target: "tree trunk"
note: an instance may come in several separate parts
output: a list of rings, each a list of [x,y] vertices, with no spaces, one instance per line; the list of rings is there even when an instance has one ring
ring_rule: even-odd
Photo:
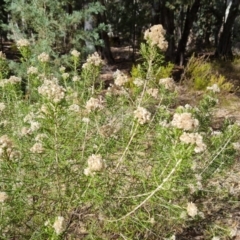
[[[104,43],[104,46],[102,47],[100,47],[100,51],[101,57],[102,57],[107,60],[108,64],[113,64],[115,61],[112,54],[110,44],[110,40],[108,35],[106,31],[102,30],[100,33],[100,36]],[[97,19],[98,23],[107,23],[106,19],[106,15],[104,11],[103,13],[98,14]],[[104,1],[105,0],[101,0],[100,3],[104,6],[105,6]]]
[[[199,10],[201,0],[195,0],[191,8],[189,6],[188,8],[185,21],[183,32],[177,48],[176,58],[175,60],[176,64],[183,65],[184,59],[184,55],[186,48],[187,43],[190,32],[191,29],[196,18],[198,10]]]
[[[161,0],[153,0],[152,3],[152,25],[155,25],[160,24],[160,12],[161,4]],[[162,4],[163,5],[165,5],[165,0],[164,0]]]
[[[220,57],[232,57],[232,31],[234,22],[238,14],[238,9],[240,4],[240,0],[232,0],[227,7],[225,15],[225,21],[223,25],[223,31],[221,32],[219,40],[215,54],[215,56]]]
[[[174,61],[175,49],[175,41],[174,32],[175,28],[174,21],[174,10],[172,10],[166,7],[165,2],[164,0],[161,7],[160,6],[161,12],[161,22],[163,26],[166,31],[166,38],[168,41],[168,48],[166,52],[166,56],[168,60]]]

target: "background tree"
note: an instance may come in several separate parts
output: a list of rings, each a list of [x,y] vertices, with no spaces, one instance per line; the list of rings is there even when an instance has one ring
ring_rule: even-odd
[[[226,6],[225,14],[224,18],[223,29],[221,33],[217,47],[215,54],[218,56],[225,57],[231,57],[232,55],[232,38],[233,28],[235,20],[239,13],[239,10],[240,0],[228,0]]]

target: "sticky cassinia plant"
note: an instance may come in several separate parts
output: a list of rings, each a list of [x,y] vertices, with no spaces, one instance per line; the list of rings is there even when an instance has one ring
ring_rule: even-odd
[[[206,210],[194,199],[207,189],[207,183],[214,175],[231,165],[237,153],[236,149],[240,126],[226,122],[220,135],[211,130],[212,111],[217,102],[218,86],[209,89],[198,106],[176,106],[178,87],[172,78],[156,79],[154,70],[159,68],[157,59],[161,53],[154,54],[159,46],[149,37],[141,53],[145,59],[141,67],[142,77],[131,78],[124,73],[118,70],[113,74],[114,82],[109,88],[103,89],[100,78],[100,71],[104,63],[97,54],[90,55],[84,65],[79,65],[81,54],[73,48],[67,56],[72,67],[68,68],[63,64],[57,69],[50,60],[48,51],[29,58],[35,58],[35,66],[27,66],[27,96],[18,90],[19,80],[8,78],[0,80],[0,89],[6,94],[0,96],[0,176],[0,210],[1,220],[0,233],[1,239],[99,239],[110,239],[114,237],[129,239],[159,239],[173,235],[183,226],[202,219]],[[31,43],[28,47],[32,55]],[[164,35],[159,36],[164,40]],[[205,121],[204,116],[209,116]]]

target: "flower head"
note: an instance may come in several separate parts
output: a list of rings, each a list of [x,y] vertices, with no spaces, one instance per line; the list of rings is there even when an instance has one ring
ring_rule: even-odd
[[[100,154],[94,155],[96,154],[92,154],[88,159],[87,161],[88,163],[88,168],[84,169],[84,173],[86,176],[91,175],[92,175],[96,172],[102,171],[105,167],[105,161]]]
[[[0,103],[0,112],[2,112],[6,107],[5,103],[1,102]]]
[[[209,90],[213,92],[214,93],[220,92],[220,89],[218,85],[217,84],[213,84],[211,87],[207,87],[207,90]]]
[[[72,81],[75,82],[79,81],[81,79],[77,76],[73,76]]]
[[[155,25],[145,31],[144,35],[144,39],[148,41],[150,40],[150,44],[158,46],[161,50],[166,51],[166,50],[168,46],[168,42],[165,40],[165,36],[166,32],[163,28],[162,25],[158,24],[160,25]]]
[[[58,216],[55,221],[53,225],[53,227],[57,235],[60,235],[64,230],[64,217],[60,216]]]
[[[166,89],[170,91],[174,91],[176,87],[174,80],[171,78],[163,78],[159,80],[159,84],[164,86]]]
[[[21,78],[15,76],[11,76],[8,80],[8,83],[13,84],[20,83],[21,82]]]
[[[49,62],[50,56],[49,58],[49,54],[48,54],[44,52],[42,53],[39,55],[38,54],[38,59],[39,61],[44,63],[45,62]]]
[[[74,48],[71,52],[71,55],[78,58],[80,56],[80,52],[79,52],[75,49]]]
[[[16,42],[17,48],[25,47],[28,47],[30,44],[30,42],[26,39],[20,39]]]
[[[79,105],[75,104],[71,104],[73,105],[69,106],[69,110],[75,112],[79,112],[80,110],[80,109]]]
[[[62,73],[63,80],[64,79],[70,78],[68,77],[70,76],[69,73]]]
[[[38,73],[38,69],[36,67],[30,66],[27,71],[27,74],[31,74],[29,75],[33,74],[37,74]]]
[[[187,112],[183,112],[185,113],[175,113],[172,120],[171,125],[177,128],[182,129],[187,131],[192,130],[197,127],[198,127],[199,123],[200,122],[196,119],[192,118],[192,114]]]
[[[1,51],[0,52],[0,59],[6,59],[6,55]]]
[[[0,192],[0,203],[3,203],[8,197],[7,193],[5,192]]]
[[[31,147],[33,148],[30,148],[30,151],[33,153],[40,153],[38,154],[43,153],[44,149],[41,142],[38,142],[36,143]]]
[[[98,67],[102,65],[103,65],[104,62],[103,61],[97,52],[94,53],[87,58],[86,63],[83,64],[82,68],[84,69],[89,67],[90,66],[94,66]]]
[[[148,88],[146,92],[153,97],[153,98],[158,99],[158,92],[159,92],[157,88],[149,88],[149,90]]]
[[[65,89],[61,86],[58,84],[58,80],[55,78],[51,80],[45,79],[43,85],[39,87],[38,88],[38,93],[42,95],[56,103],[60,102],[64,97],[65,95]]]
[[[100,110],[104,108],[103,103],[103,99],[101,98],[95,98],[91,97],[87,102],[86,104],[86,108],[88,112],[94,111],[95,110],[100,109]]]
[[[134,111],[134,118],[138,120],[136,121],[140,122],[138,123],[142,125],[146,123],[147,122],[149,122],[151,117],[151,113],[144,108],[142,107],[138,107],[137,110]]]
[[[119,86],[123,86],[124,84],[128,82],[128,78],[124,73],[119,70],[118,70],[113,74],[113,78],[116,80],[114,81],[115,85]]]
[[[136,86],[140,87],[141,86],[144,84],[144,80],[140,78],[135,78],[133,82]]]
[[[194,150],[196,153],[203,152],[205,149],[206,151],[206,144],[203,143],[203,139],[201,135],[197,133],[188,133],[184,132],[180,137],[180,141],[187,144],[194,144],[196,145],[194,149]]]
[[[198,214],[198,210],[196,205],[193,203],[191,202],[187,204],[187,212],[189,216],[194,217]]]

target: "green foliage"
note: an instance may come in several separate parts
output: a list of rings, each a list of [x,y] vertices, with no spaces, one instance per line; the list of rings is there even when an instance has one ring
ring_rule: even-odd
[[[215,84],[219,87],[222,93],[227,93],[233,90],[234,87],[232,83],[226,81],[225,77],[222,75],[214,73],[213,70],[211,63],[207,62],[204,58],[197,58],[193,55],[189,60],[184,72],[182,79],[184,81],[188,84],[187,85],[195,90],[204,90],[208,89],[206,88]]]
[[[99,38],[98,33],[99,29],[97,25],[92,31],[84,31],[84,21],[89,18],[89,16],[103,12],[104,8],[99,2],[92,3],[88,3],[87,7],[80,9],[73,9],[72,13],[68,13],[67,10],[68,1],[64,0],[59,1],[55,0],[54,1],[46,0],[27,2],[23,0],[21,1],[13,1],[5,0],[7,8],[11,15],[11,20],[9,23],[8,27],[11,32],[11,39],[18,40],[24,38],[30,39],[34,43],[31,50],[37,54],[38,54],[44,51],[50,52],[61,53],[69,52],[73,48],[81,49],[84,53],[85,40],[95,45],[99,44]],[[104,27],[102,24],[100,28]]]
[[[184,70],[183,80],[186,80],[190,87],[194,88],[196,90],[205,90],[209,83],[209,77],[211,74],[212,69],[210,63],[206,62],[204,58],[197,58],[193,55],[189,60],[187,65],[185,69]]]

